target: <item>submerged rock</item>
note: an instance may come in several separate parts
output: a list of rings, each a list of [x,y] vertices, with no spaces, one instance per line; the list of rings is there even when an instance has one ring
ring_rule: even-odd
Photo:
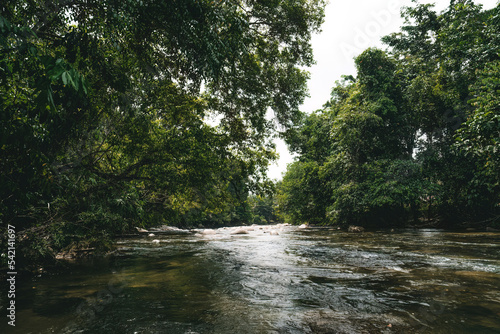
[[[191,234],[192,232],[188,230],[182,229],[175,227],[164,225],[162,225],[162,226],[154,228],[151,228],[150,230],[158,233],[167,234]]]
[[[362,227],[360,226],[356,226],[353,225],[349,226],[348,231],[348,232],[352,232],[357,233],[363,232],[366,230]]]
[[[87,257],[93,254],[95,250],[95,248],[81,248],[73,247],[72,249],[65,251],[59,253],[55,255],[55,259],[58,260],[68,260],[66,261],[79,259]]]

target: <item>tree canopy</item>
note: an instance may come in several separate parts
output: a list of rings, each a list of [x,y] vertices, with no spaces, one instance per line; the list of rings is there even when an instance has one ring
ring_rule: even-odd
[[[437,222],[444,226],[459,226],[463,223],[499,224],[500,178],[498,161],[500,142],[498,68],[500,59],[498,33],[500,29],[500,6],[486,10],[470,1],[451,1],[449,7],[441,13],[436,13],[432,5],[418,4],[402,9],[405,24],[400,31],[383,38],[388,50],[368,49],[355,59],[357,77],[346,77],[332,89],[332,96],[323,109],[305,117],[300,128],[287,137],[290,147],[299,155],[298,160],[289,167],[278,192],[280,214],[284,219],[292,222],[307,221],[340,224],[359,224],[367,226],[391,226],[412,223],[418,225]]]
[[[97,1],[89,0],[27,1],[3,1],[0,7],[0,171],[0,220],[16,225],[26,243],[37,245],[34,256],[50,256],[59,250],[77,245],[102,246],[107,237],[131,228],[164,223],[181,225],[230,223],[249,218],[245,214],[250,194],[270,192],[273,184],[264,176],[268,163],[276,157],[270,135],[294,128],[300,118],[299,106],[306,95],[307,72],[302,69],[314,63],[309,38],[322,24],[324,3],[320,0],[255,1],[155,0],[133,1]],[[269,120],[265,115],[271,110],[275,117]]]

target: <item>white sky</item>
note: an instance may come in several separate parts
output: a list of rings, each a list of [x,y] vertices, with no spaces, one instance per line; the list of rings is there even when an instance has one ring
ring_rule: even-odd
[[[356,75],[353,58],[369,47],[386,48],[380,41],[381,37],[398,31],[404,20],[400,17],[400,10],[402,6],[411,6],[412,2],[408,0],[330,0],[325,11],[325,20],[320,34],[314,35],[311,41],[316,61],[316,65],[309,69],[311,77],[308,83],[310,97],[306,99],[301,110],[308,113],[321,108],[324,103],[329,99],[331,89],[337,80],[340,80],[342,75]],[[288,163],[292,162],[293,158],[282,140],[276,140],[277,150],[280,156],[278,162],[269,167],[268,176],[272,179],[281,179]],[[492,8],[497,4],[497,0],[476,0],[475,4],[483,4],[484,9]],[[445,9],[449,4],[450,0],[437,0],[432,2],[436,4],[436,8],[439,12]],[[432,1],[421,0],[420,3],[428,3]]]

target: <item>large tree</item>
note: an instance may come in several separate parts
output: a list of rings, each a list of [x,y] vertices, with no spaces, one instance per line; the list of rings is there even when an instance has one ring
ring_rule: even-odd
[[[309,41],[312,33],[318,30],[323,18],[323,2],[319,0],[262,1],[148,0],[142,1],[42,0],[36,1],[5,1],[0,6],[0,121],[1,139],[0,218],[5,223],[16,223],[19,230],[34,231],[39,235],[59,235],[46,239],[60,248],[93,235],[107,235],[129,228],[132,224],[177,223],[191,224],[198,221],[211,220],[245,199],[242,193],[262,189],[267,163],[275,157],[270,137],[277,130],[285,131],[295,126],[300,117],[299,106],[306,95],[307,72],[301,69],[313,63]],[[270,109],[275,114],[272,120],[265,118]]]

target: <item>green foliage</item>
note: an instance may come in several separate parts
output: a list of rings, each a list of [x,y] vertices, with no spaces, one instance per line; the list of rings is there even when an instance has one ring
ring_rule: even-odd
[[[0,171],[0,217],[4,223],[16,224],[18,231],[43,230],[43,248],[54,248],[52,254],[75,246],[105,248],[112,236],[136,226],[147,226],[164,223],[182,225],[246,223],[253,219],[248,196],[272,191],[272,183],[264,176],[267,166],[276,156],[268,137],[279,129],[285,132],[295,127],[301,115],[298,108],[306,94],[307,73],[301,69],[313,63],[309,41],[312,33],[318,30],[323,18],[323,2],[298,0],[270,2],[238,1],[103,1],[93,2],[12,0],[0,6]],[[276,116],[276,124],[264,117],[270,108]],[[217,126],[207,121],[214,117],[221,120]],[[271,218],[260,212],[265,221]]]
[[[468,181],[466,197],[469,206],[479,206],[481,210],[493,211],[500,201],[500,130],[500,61],[489,63],[480,73],[480,77],[473,88],[476,96],[471,102],[475,109],[457,132],[456,139],[456,145],[471,163],[474,174]]]
[[[324,109],[305,118],[302,128],[289,134],[287,138],[290,147],[299,154],[298,161],[290,165],[279,190],[278,201],[281,216],[292,222],[314,221],[344,225],[357,224],[368,226],[400,225],[410,221],[417,224],[437,219],[442,225],[457,226],[464,221],[490,224],[499,218],[499,113],[499,56],[500,6],[486,11],[471,1],[452,1],[447,9],[438,15],[431,5],[417,5],[404,9],[405,26],[400,31],[382,39],[390,48],[387,53],[376,49],[368,49],[355,59],[357,78],[347,77],[333,88],[331,99],[325,104]]]
[[[251,211],[251,222],[254,224],[268,224],[275,223],[278,219],[276,215],[275,208],[275,198],[272,196],[257,196],[255,195],[250,197],[248,201],[249,207]]]
[[[291,151],[299,154],[300,160],[305,161],[311,160],[320,162],[325,161],[328,156],[330,155],[332,150],[330,136],[330,124],[331,122],[329,114],[318,111],[308,116],[303,122],[299,131],[290,131],[287,135],[287,141]]]
[[[279,204],[278,212],[283,220],[288,223],[299,223],[303,222],[320,223],[324,223],[325,213],[325,205],[329,199],[324,197],[325,192],[324,187],[319,176],[320,171],[318,163],[313,161],[303,162],[298,161],[289,165],[287,172],[280,185],[277,199]]]
[[[480,77],[474,88],[476,97],[470,101],[476,108],[471,114],[458,132],[457,137],[458,144],[468,155],[479,157],[484,164],[482,167],[487,170],[492,174],[499,169],[500,121],[500,61],[487,65],[484,70],[480,72]]]

